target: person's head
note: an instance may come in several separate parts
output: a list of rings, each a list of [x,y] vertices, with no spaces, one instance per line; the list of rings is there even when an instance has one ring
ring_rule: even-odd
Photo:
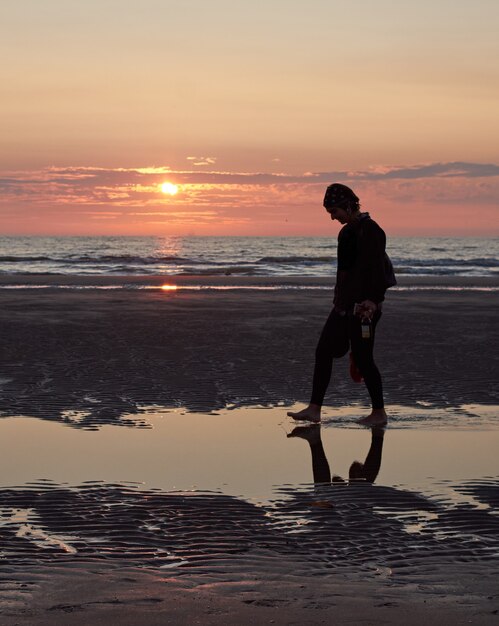
[[[349,480],[365,480],[364,464],[358,461],[354,461],[351,465],[349,469]]]
[[[339,183],[333,183],[327,187],[323,203],[323,206],[330,215],[332,220],[337,220],[343,224],[349,222],[359,214],[360,208],[359,198],[356,195],[349,187]]]

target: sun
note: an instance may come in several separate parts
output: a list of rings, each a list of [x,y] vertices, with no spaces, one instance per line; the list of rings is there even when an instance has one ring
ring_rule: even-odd
[[[178,192],[178,186],[170,182],[166,182],[161,185],[161,189],[162,193],[173,196],[177,194]]]

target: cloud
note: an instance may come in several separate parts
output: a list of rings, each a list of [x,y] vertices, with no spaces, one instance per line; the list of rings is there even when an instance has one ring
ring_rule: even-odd
[[[434,164],[396,167],[375,168],[368,170],[366,174],[360,173],[354,177],[363,177],[370,180],[391,179],[419,179],[424,178],[447,177],[473,178],[480,177],[490,177],[499,176],[499,165],[461,162],[452,162],[450,163],[438,163]]]
[[[190,156],[186,158],[188,159],[187,160],[191,161],[192,165],[196,166],[200,166],[213,165],[216,163],[216,157],[202,157]]]
[[[37,172],[12,172],[0,179],[0,188],[7,193],[34,195],[54,195],[65,194],[69,191],[86,192],[108,200],[130,197],[136,194],[158,193],[160,185],[167,179],[179,185],[197,185],[238,186],[245,185],[326,184],[336,180],[355,182],[393,180],[408,180],[454,178],[469,179],[499,177],[499,165],[462,162],[452,162],[407,166],[377,166],[364,170],[354,171],[336,170],[324,172],[308,172],[298,175],[290,175],[281,173],[172,170],[166,167],[112,168],[72,167],[62,168],[51,167]],[[187,157],[193,159],[198,157]]]
[[[133,224],[137,231],[156,222],[176,224],[195,223],[200,226],[211,224],[213,233],[217,225],[229,228],[230,224],[243,226],[251,223],[261,229],[272,228],[278,233],[282,224],[289,223],[298,234],[300,228],[320,228],[317,208],[322,206],[324,186],[336,180],[351,185],[361,197],[363,206],[381,208],[394,224],[401,224],[422,209],[433,220],[436,214],[433,207],[440,206],[439,219],[445,215],[455,221],[454,207],[470,207],[476,219],[482,214],[484,226],[499,203],[499,166],[494,164],[465,162],[449,162],[412,165],[381,165],[357,171],[337,170],[296,174],[262,172],[236,172],[201,169],[173,170],[166,166],[126,168],[78,167],[50,167],[35,171],[6,171],[0,178],[0,226],[6,232],[22,229],[23,218],[41,225],[70,223],[85,229],[85,220],[112,221],[125,231],[125,224]],[[161,185],[167,181],[178,185],[180,191],[174,197],[161,193]],[[405,213],[399,211],[403,205]]]

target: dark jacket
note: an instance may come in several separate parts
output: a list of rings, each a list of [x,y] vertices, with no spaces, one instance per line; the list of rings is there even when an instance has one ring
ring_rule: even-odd
[[[379,225],[371,219],[368,213],[363,213],[358,220],[343,227],[338,236],[338,265],[334,297],[334,305],[338,310],[350,312],[355,304],[367,299],[379,305],[384,299],[386,290],[389,285],[387,274],[391,269],[391,265],[385,251],[386,243],[386,235]]]

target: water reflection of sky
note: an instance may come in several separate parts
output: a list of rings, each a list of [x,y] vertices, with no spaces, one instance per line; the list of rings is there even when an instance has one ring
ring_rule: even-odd
[[[294,426],[282,409],[247,408],[208,415],[170,411],[148,413],[147,420],[153,428],[121,428],[105,425],[96,431],[69,428],[59,423],[21,417],[0,419],[0,483],[4,486],[20,485],[40,478],[72,485],[94,480],[115,483],[129,481],[164,490],[219,490],[226,494],[266,500],[271,499],[275,485],[311,483],[313,479],[308,443],[301,439],[289,439],[285,436]],[[402,485],[421,488],[439,481],[456,481],[496,476],[499,430],[453,430],[447,421],[447,428],[435,429],[424,424],[420,427],[387,429],[381,466],[376,485]],[[333,421],[322,427],[322,442],[332,473],[347,479],[350,465],[354,460],[363,461],[370,448],[370,431],[358,428],[339,428]]]

